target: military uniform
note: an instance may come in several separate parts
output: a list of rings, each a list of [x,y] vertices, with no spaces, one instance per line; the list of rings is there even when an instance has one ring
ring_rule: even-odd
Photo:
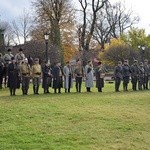
[[[138,86],[139,84],[139,90],[145,89],[144,88],[144,78],[145,72],[144,67],[142,62],[140,63],[139,72],[139,79],[138,82],[139,80]]]
[[[105,69],[102,65],[100,61],[98,64],[98,67],[97,67],[95,72],[96,76],[96,87],[98,90],[98,92],[102,92],[102,88],[104,87],[104,81],[105,73],[106,73]]]
[[[37,63],[33,65],[31,70],[32,70],[33,85],[33,87],[34,94],[40,94],[38,93],[41,80],[41,74],[42,72],[41,65]],[[39,61],[37,59],[34,61]]]
[[[24,62],[24,64],[23,62],[20,66],[20,72],[22,80],[22,91],[23,95],[27,95],[28,93],[29,86],[30,80],[31,69],[29,65],[29,64]]]
[[[127,61],[125,61],[123,67],[122,65],[122,69],[123,83],[123,87],[124,91],[128,91],[128,85],[130,77],[131,70],[130,69],[129,64],[128,66]]]
[[[148,85],[150,72],[150,66],[148,64],[148,60],[143,61],[145,62],[144,67],[144,72],[145,70],[144,75],[144,89],[148,90],[146,89],[148,89]]]
[[[7,87],[7,82],[8,70],[8,66],[11,62],[11,59],[15,56],[11,53],[11,49],[6,50],[9,52],[3,56],[4,67],[3,70],[4,84],[5,87]]]
[[[44,90],[45,95],[47,93],[51,93],[49,91],[49,87],[51,87],[52,77],[52,71],[50,67],[51,66],[44,65],[44,67],[42,69],[42,73],[43,77],[42,75],[43,79],[42,86]]]
[[[76,83],[76,90],[77,92],[81,92],[82,79],[84,76],[84,70],[82,66],[81,65],[77,65],[74,71]]]
[[[131,80],[132,84],[132,88],[135,92],[137,90],[137,86],[139,73],[139,68],[137,64],[137,60],[134,60],[134,63],[131,67]]]
[[[21,62],[25,59],[25,55],[22,53],[23,54],[18,53],[15,55],[15,59],[18,65],[19,63],[19,66]]]
[[[118,61],[118,65],[115,67],[114,72],[115,86],[115,91],[118,92],[119,92],[119,88],[121,83],[122,78],[123,80],[122,73],[122,65],[121,64],[123,63],[119,62]]]

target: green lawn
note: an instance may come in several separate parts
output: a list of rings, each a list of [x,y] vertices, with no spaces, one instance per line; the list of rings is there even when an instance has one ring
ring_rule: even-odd
[[[73,93],[53,94],[43,95],[41,88],[40,95],[36,96],[32,94],[32,88],[29,96],[21,96],[21,90],[16,91],[18,96],[12,97],[9,96],[8,89],[3,89],[0,93],[0,150],[150,150],[150,91],[125,92],[115,93],[113,84],[106,84],[103,93],[97,93],[97,90],[94,88],[92,93],[85,93],[85,87],[83,93],[79,94],[75,93],[75,89],[73,89]]]

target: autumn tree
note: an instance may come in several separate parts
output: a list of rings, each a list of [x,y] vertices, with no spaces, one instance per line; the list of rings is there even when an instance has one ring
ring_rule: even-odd
[[[114,66],[119,61],[125,61],[123,60],[128,59],[130,63],[134,63],[133,62],[134,59],[138,59],[139,61],[139,55],[138,51],[137,51],[127,44],[121,39],[120,38],[116,39],[114,39],[116,38],[112,39],[110,45],[107,45],[105,51],[100,53],[100,58],[104,60],[103,61],[112,66]]]
[[[39,32],[39,37],[45,33],[43,32],[49,32],[50,36],[50,45],[51,45],[50,49],[51,57],[51,61],[53,58],[53,62],[62,61],[63,63],[63,55],[64,55],[62,43],[62,37],[63,33],[67,31],[70,24],[72,24],[73,17],[72,16],[72,8],[70,4],[70,0],[35,0],[33,3],[33,7],[35,8],[36,12],[36,14],[35,19],[37,23],[37,30],[40,26],[42,32],[40,34]],[[35,31],[37,31],[36,29]]]

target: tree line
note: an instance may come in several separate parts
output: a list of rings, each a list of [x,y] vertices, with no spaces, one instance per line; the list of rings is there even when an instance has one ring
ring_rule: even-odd
[[[111,58],[107,56],[114,52],[112,52],[112,45],[109,51],[107,45],[111,43],[112,39],[122,40],[126,43],[120,46],[127,47],[124,49],[130,49],[133,56],[131,57],[139,57],[139,54],[136,53],[141,51],[136,47],[140,46],[146,46],[148,50],[149,45],[148,45],[150,38],[146,34],[144,29],[133,28],[133,26],[139,22],[139,17],[135,15],[131,9],[126,8],[125,3],[121,2],[113,3],[108,0],[76,0],[76,7],[73,0],[35,0],[31,2],[32,9],[33,8],[31,12],[24,10],[21,16],[17,19],[11,22],[0,22],[0,35],[4,35],[5,46],[8,47],[14,44],[21,44],[21,40],[25,44],[30,42],[35,43],[38,41],[44,41],[44,33],[49,33],[49,52],[51,55],[53,61],[67,61],[73,57],[76,53],[80,51],[82,60],[85,62],[89,59],[88,52],[92,49],[99,49],[100,55],[101,59],[112,61],[114,56]],[[114,48],[118,49],[117,54],[118,52],[122,53],[121,48]],[[102,57],[100,52],[104,52]],[[123,54],[121,60],[124,56]],[[44,48],[41,50],[44,51]],[[1,37],[0,41],[2,41]]]

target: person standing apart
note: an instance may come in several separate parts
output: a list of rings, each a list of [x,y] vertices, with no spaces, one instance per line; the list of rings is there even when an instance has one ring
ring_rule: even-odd
[[[42,86],[44,90],[44,94],[50,93],[49,90],[50,85],[51,87],[52,77],[52,71],[50,65],[50,63],[49,62],[45,62],[45,64],[43,68],[42,69],[42,75],[43,81],[42,79],[43,83],[42,81]]]
[[[70,63],[68,62],[67,62],[63,69],[64,79],[64,83],[65,93],[68,93],[66,92],[70,93],[70,88],[74,87],[73,86],[73,71]]]
[[[93,81],[93,71],[94,73],[93,69],[93,65],[91,60],[89,61],[88,61],[87,65],[85,67],[85,75],[86,79],[85,84],[87,92],[91,92],[91,88],[94,86]]]
[[[130,69],[128,62],[128,60],[126,60],[125,59],[124,64],[122,68],[123,82],[123,89],[124,91],[128,91],[128,86],[131,72]]]
[[[53,69],[53,83],[54,93],[57,93],[57,89],[58,89],[58,93],[61,93],[61,89],[63,86],[63,81],[62,76],[63,78],[63,73],[61,67],[61,63],[59,63],[61,62],[57,63]]]
[[[144,89],[148,90],[148,85],[150,72],[150,67],[148,63],[148,60],[146,58],[144,61],[144,72],[145,70],[144,75]]]
[[[104,79],[106,71],[104,67],[101,62],[98,62],[98,66],[97,66],[95,74],[96,74],[96,87],[98,90],[98,92],[102,92],[102,88],[104,87]]]
[[[18,84],[19,80],[18,82],[19,72],[19,68],[13,56],[11,59],[12,60],[10,64],[8,66],[8,85],[10,92],[10,96],[13,96],[11,95],[15,96],[16,94],[16,90],[18,87],[19,82]]]
[[[39,91],[39,87],[41,82],[41,78],[42,72],[41,65],[39,63],[39,59],[37,58],[35,58],[35,59],[34,63],[35,61],[34,66],[33,64],[31,71],[32,69],[31,73],[32,71],[33,85],[33,90],[34,94],[40,94],[38,93]]]
[[[28,64],[28,59],[26,58],[25,58],[23,63],[22,61],[22,64],[20,66],[20,73],[22,81],[22,94],[24,95],[28,95],[29,84],[30,82],[31,69],[29,63]]]
[[[80,92],[79,93],[81,92],[82,80],[83,76],[84,78],[84,70],[80,60],[79,61],[78,59],[77,64],[74,71],[76,84],[76,92]]]
[[[132,87],[133,91],[136,91],[137,89],[138,78],[139,74],[139,70],[138,61],[136,60],[134,60],[134,63],[131,67],[131,77]]]
[[[114,70],[114,75],[113,75],[115,82],[115,91],[118,92],[119,92],[119,88],[121,83],[122,77],[122,62],[120,61],[118,61],[118,63]]]

